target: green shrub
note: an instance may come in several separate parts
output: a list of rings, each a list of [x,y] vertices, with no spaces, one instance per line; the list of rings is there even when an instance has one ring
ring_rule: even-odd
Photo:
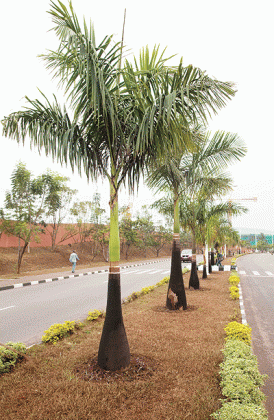
[[[239,299],[239,288],[235,286],[231,286],[229,289],[231,298],[235,300],[238,299]]]
[[[101,311],[97,310],[92,310],[94,311],[89,311],[88,314],[87,320],[90,321],[92,321],[98,319],[99,317],[103,317],[103,313]]]
[[[17,343],[9,342],[4,345],[5,346],[0,345],[0,374],[3,373],[9,372],[11,368],[15,366],[16,362],[22,359],[23,359],[23,354],[27,353],[26,352],[26,346],[21,343]]]
[[[228,402],[224,403],[221,409],[217,412],[211,415],[213,419],[220,420],[267,420],[268,418],[267,411],[261,406],[254,404],[247,404],[236,401]]]
[[[258,368],[257,358],[252,352],[251,346],[240,340],[234,338],[226,341],[225,348],[223,349],[224,361],[220,366],[220,370],[222,393],[226,398],[223,402],[222,408],[211,415],[215,420],[267,420],[267,413],[262,404],[265,399],[265,395],[260,391],[260,387],[264,384],[264,380],[268,375],[261,375]]]
[[[166,277],[165,277],[160,281],[157,283],[156,284],[157,287],[161,286],[168,283],[170,279],[170,277],[168,276]]]
[[[241,340],[234,338],[230,338],[226,341],[224,349],[222,351],[223,353],[225,358],[233,357],[233,358],[237,357],[242,358],[250,358],[255,357],[252,352],[251,349],[250,345]]]
[[[210,416],[217,420],[267,420],[267,412],[263,407],[262,403],[265,399],[265,395],[258,389],[262,386],[267,375],[261,375],[258,369],[257,358],[253,353],[250,345],[234,337],[226,341],[225,348],[223,349],[224,361],[220,366],[220,370],[222,393],[226,398],[222,403],[222,408]],[[231,330],[235,331],[235,326],[233,322],[229,324]]]
[[[258,367],[253,365],[252,362],[243,360],[241,361],[243,366],[240,368],[235,367],[234,369],[227,366],[226,362],[224,363],[223,368],[221,375],[223,378],[221,382],[222,390],[223,395],[231,400],[238,400],[244,403],[250,403],[259,405],[265,400],[265,396],[262,392],[258,387],[263,385],[263,376],[258,372]]]
[[[224,329],[226,333],[227,334],[226,339],[227,340],[232,338],[233,339],[241,340],[248,344],[251,344],[251,329],[246,323],[246,325],[233,321],[228,324]]]
[[[60,339],[73,333],[74,331],[75,325],[75,321],[65,321],[65,323],[63,324],[53,324],[48,330],[44,331],[45,335],[42,336],[42,341],[45,343],[51,343],[56,344]]]
[[[127,303],[131,302],[136,299],[140,296],[140,292],[134,292],[130,295],[125,299],[124,298],[124,303]]]
[[[154,290],[156,286],[147,286],[149,287],[145,287],[141,289],[140,295],[145,295]]]
[[[229,280],[230,285],[235,286],[237,286],[239,284],[240,280],[239,276],[235,274],[231,274],[233,275],[230,275]]]

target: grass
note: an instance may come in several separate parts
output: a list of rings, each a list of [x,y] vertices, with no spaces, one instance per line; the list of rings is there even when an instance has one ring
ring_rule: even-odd
[[[39,419],[127,420],[178,420],[209,420],[211,414],[220,407],[221,392],[219,386],[219,365],[222,360],[221,350],[224,345],[224,327],[239,315],[238,302],[230,298],[229,293],[228,272],[216,272],[200,282],[201,289],[196,291],[186,289],[188,307],[186,311],[166,311],[165,306],[167,285],[162,286],[130,303],[123,305],[124,320],[133,360],[131,370],[123,374],[99,376],[94,367],[104,321],[86,322],[84,327],[55,345],[37,345],[27,350],[26,360],[16,366],[13,372],[0,376],[0,398],[1,416],[4,420]],[[184,276],[185,286],[188,286],[189,273]]]

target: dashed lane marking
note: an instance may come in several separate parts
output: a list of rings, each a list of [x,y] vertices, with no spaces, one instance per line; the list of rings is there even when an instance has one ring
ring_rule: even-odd
[[[8,306],[10,307],[0,308],[0,312],[1,311],[8,309],[16,307],[14,306]]]

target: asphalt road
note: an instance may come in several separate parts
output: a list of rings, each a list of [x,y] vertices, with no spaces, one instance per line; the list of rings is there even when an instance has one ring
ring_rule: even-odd
[[[267,397],[266,407],[269,414],[269,420],[274,420],[274,255],[261,253],[248,255],[241,258],[237,261],[238,269],[240,276],[243,299],[247,322],[252,329],[252,345],[254,353],[258,359],[259,369],[261,373],[269,376],[263,391]]]
[[[0,296],[0,342],[5,343],[9,341],[18,342],[24,342],[27,346],[40,342],[44,331],[50,327],[53,323],[62,323],[68,320],[82,320],[86,318],[89,311],[95,309],[105,310],[107,299],[107,294],[108,272],[72,278],[16,289],[1,291]],[[122,298],[129,296],[132,292],[141,290],[141,288],[155,284],[170,273],[170,260],[152,264],[129,268],[121,270],[121,290]]]

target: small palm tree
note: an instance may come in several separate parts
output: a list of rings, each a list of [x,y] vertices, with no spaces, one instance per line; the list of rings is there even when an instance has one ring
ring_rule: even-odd
[[[204,119],[211,113],[216,113],[235,93],[232,83],[218,81],[208,77],[204,72],[192,66],[183,67],[182,59],[177,67],[167,66],[164,52],[159,54],[159,47],[155,47],[150,55],[148,48],[141,50],[139,61],[135,59],[132,65],[127,59],[122,67],[122,46],[120,42],[114,44],[112,36],[106,36],[101,43],[96,44],[94,29],[85,22],[82,30],[71,3],[68,8],[59,0],[55,3],[51,1],[50,14],[54,23],[54,30],[60,42],[59,49],[42,56],[48,68],[59,81],[70,104],[70,113],[65,107],[61,107],[55,97],[52,105],[44,95],[44,101],[27,99],[28,105],[23,111],[14,112],[3,120],[3,134],[22,143],[28,134],[32,145],[61,162],[86,173],[87,178],[96,179],[100,176],[107,178],[110,186],[110,228],[109,257],[110,263],[107,310],[98,356],[98,361],[101,367],[110,370],[115,370],[128,366],[130,359],[130,352],[122,317],[120,283],[120,247],[118,221],[118,195],[121,185],[126,183],[133,190],[144,168],[168,151],[186,148],[189,140],[181,136],[182,120],[187,130],[189,121],[195,121],[199,118]]]
[[[210,266],[211,262],[207,257],[206,252],[208,252],[208,244],[221,243],[225,243],[226,239],[231,238],[236,239],[236,231],[231,226],[228,220],[228,214],[238,215],[247,211],[247,209],[236,204],[228,202],[220,203],[215,203],[211,200],[205,199],[203,202],[203,206],[199,214],[198,223],[199,224],[198,233],[199,242],[203,247],[204,258],[203,273],[202,279],[207,278],[207,272],[206,264],[207,258]],[[207,270],[211,272],[209,266]]]

